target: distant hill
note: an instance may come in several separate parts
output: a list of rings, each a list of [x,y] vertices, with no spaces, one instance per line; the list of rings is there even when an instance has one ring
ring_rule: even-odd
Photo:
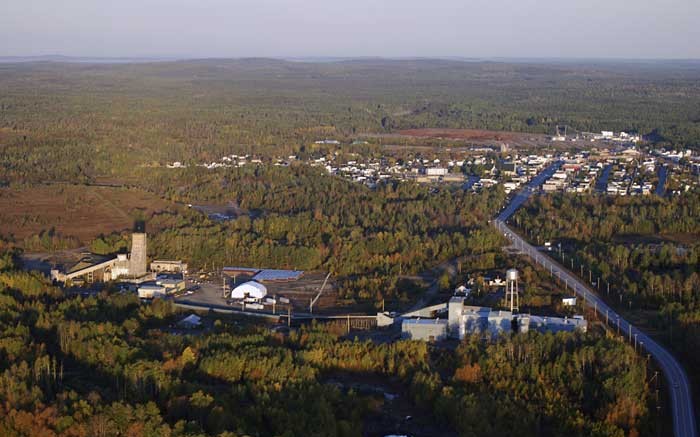
[[[178,58],[152,57],[78,57],[59,55],[42,55],[38,56],[0,56],[0,63],[16,63],[39,62],[79,63],[121,64],[122,63],[138,63],[149,62],[172,61]]]

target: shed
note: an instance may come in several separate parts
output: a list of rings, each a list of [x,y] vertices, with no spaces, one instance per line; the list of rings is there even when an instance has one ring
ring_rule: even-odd
[[[195,328],[201,326],[201,318],[195,314],[192,314],[188,316],[181,320],[177,323],[178,327],[190,329]]]
[[[576,306],[577,302],[577,298],[575,297],[566,297],[562,299],[562,304],[565,306]]]

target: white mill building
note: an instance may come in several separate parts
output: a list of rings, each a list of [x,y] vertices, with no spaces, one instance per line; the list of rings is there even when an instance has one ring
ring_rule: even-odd
[[[525,314],[517,314],[519,302],[518,293],[518,272],[514,269],[508,269],[506,276],[506,303],[511,311],[493,309],[488,307],[465,305],[465,297],[454,296],[447,303],[431,306],[412,312],[404,314],[397,319],[401,321],[403,338],[436,341],[450,338],[460,340],[471,334],[482,334],[493,338],[499,335],[514,332],[524,333],[531,329],[541,332],[580,331],[585,332],[587,328],[587,321],[581,316],[575,316],[571,318],[540,316]]]

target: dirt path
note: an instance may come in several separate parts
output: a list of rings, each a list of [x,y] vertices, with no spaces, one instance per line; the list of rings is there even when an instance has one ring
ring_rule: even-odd
[[[121,209],[118,207],[111,201],[103,196],[98,187],[97,189],[93,190],[92,194],[105,204],[119,216],[128,221],[133,219]]]

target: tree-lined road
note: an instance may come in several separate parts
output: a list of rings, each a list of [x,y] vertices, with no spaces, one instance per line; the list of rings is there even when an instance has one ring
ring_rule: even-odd
[[[679,437],[697,437],[697,431],[689,380],[684,370],[678,361],[663,347],[643,332],[629,323],[606,304],[589,286],[561,265],[549,257],[541,253],[506,225],[506,222],[537,188],[554,173],[562,163],[558,162],[549,166],[516,195],[494,221],[495,226],[519,249],[530,257],[556,277],[584,300],[588,306],[595,309],[601,316],[605,314],[610,325],[631,341],[635,338],[646,351],[653,356],[661,368],[668,382],[673,416],[674,436]]]

